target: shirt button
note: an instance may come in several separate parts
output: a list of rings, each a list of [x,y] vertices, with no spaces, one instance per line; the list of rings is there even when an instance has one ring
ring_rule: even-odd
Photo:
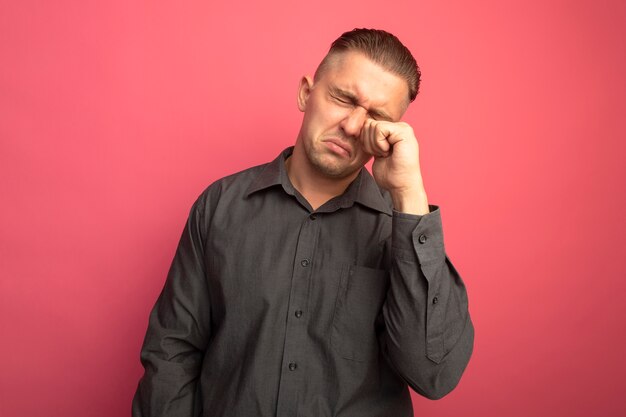
[[[316,219],[316,215],[314,214],[310,214],[309,218],[311,219],[309,220],[314,220]]]
[[[308,259],[303,259],[301,262],[301,266],[304,267],[305,267],[309,266],[310,262]]]
[[[291,363],[290,362],[288,366],[290,371],[295,371],[297,368],[297,364],[294,362]]]
[[[438,302],[438,297],[434,297],[432,302],[433,304],[437,304]]]
[[[295,313],[296,318],[300,318],[302,316],[303,312],[301,310],[297,310]]]
[[[427,240],[427,236],[423,234],[421,234],[418,239],[418,240],[420,244],[424,244]]]

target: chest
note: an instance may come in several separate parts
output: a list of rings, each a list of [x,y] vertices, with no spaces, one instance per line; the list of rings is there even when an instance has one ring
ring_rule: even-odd
[[[252,316],[266,315],[271,311],[279,318],[297,297],[303,308],[314,305],[321,315],[331,310],[341,287],[346,288],[350,269],[354,267],[387,270],[390,227],[391,219],[387,216],[359,206],[355,206],[326,213],[310,213],[304,208],[289,201],[268,203],[262,200],[226,210],[218,210],[213,217],[207,235],[206,251],[207,277],[216,318],[239,313]],[[376,283],[363,285],[364,291],[379,291],[384,285]],[[379,298],[378,294],[365,294],[366,298]]]

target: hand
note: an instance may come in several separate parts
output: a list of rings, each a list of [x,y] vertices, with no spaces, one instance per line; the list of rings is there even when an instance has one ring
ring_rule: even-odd
[[[375,158],[372,169],[375,180],[379,186],[389,191],[393,200],[394,208],[398,211],[415,214],[427,214],[429,210],[426,194],[423,185],[419,161],[419,147],[412,128],[409,124],[402,122],[377,121],[372,119],[367,119],[362,127],[359,139],[364,150]]]

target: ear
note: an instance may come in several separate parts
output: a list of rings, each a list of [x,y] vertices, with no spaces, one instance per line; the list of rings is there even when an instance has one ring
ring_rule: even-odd
[[[309,76],[303,76],[299,84],[298,95],[297,97],[298,107],[301,112],[305,112],[306,104],[310,95],[313,84],[313,79]]]

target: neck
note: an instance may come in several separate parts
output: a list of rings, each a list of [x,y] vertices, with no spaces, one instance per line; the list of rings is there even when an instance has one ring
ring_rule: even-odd
[[[350,184],[358,175],[359,171],[344,178],[334,178],[326,176],[310,164],[302,148],[298,146],[295,146],[292,155],[285,161],[286,169],[289,179],[296,190],[304,197],[315,211],[322,205],[331,199],[344,193],[347,188]]]

